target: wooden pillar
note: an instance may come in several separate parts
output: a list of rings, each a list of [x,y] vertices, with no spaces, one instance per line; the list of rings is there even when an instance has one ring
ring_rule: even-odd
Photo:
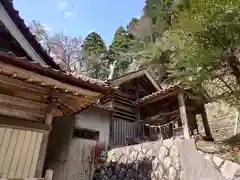
[[[181,121],[182,122],[184,137],[186,139],[190,139],[190,134],[188,122],[186,107],[183,93],[181,91],[178,95],[179,108]]]
[[[46,153],[48,144],[49,136],[50,132],[43,134],[43,137],[39,153],[38,161],[37,166],[35,173],[35,176],[38,177],[42,177],[42,174],[46,157]],[[47,108],[47,112],[45,118],[45,124],[52,125],[52,120],[57,110],[58,104],[50,104]]]
[[[212,133],[211,132],[211,128],[210,128],[207,116],[204,105],[202,105],[201,110],[201,114],[204,128],[206,135],[209,139],[213,140]]]
[[[140,86],[139,79],[137,79],[137,84],[136,97],[137,101],[136,99],[137,104],[136,107],[137,112],[137,116],[135,117],[137,117],[137,121],[140,121],[140,108],[139,99],[140,93],[139,92]]]
[[[53,171],[49,169],[48,169],[45,174],[45,176],[46,180],[52,180],[53,178]]]

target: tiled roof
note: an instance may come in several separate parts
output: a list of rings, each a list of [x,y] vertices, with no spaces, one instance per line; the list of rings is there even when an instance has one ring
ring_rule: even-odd
[[[29,29],[26,25],[23,19],[19,16],[19,12],[14,8],[12,0],[0,0],[0,2],[3,6],[5,10],[23,35],[34,49],[45,62],[50,66],[55,69],[60,69],[59,65],[57,65],[53,58],[49,56],[49,55],[43,48],[36,39],[34,35],[31,33]]]
[[[25,57],[19,57],[15,56],[12,52],[0,52],[0,61],[5,62],[3,63],[9,64],[28,70],[54,79],[63,82],[73,85],[88,89],[93,91],[100,92],[105,92],[110,89],[110,87],[107,81],[104,81],[92,78],[82,75],[76,75],[72,73],[62,72],[64,71],[54,69],[49,66],[43,65],[40,64],[36,62],[30,61]]]
[[[139,100],[139,103],[142,103],[148,100],[153,100],[155,98],[164,94],[166,94],[180,87],[179,86],[178,84],[174,84],[172,85],[171,85],[165,88],[163,88],[159,91],[157,91],[149,95],[145,96]]]
[[[122,75],[118,77],[111,80],[112,81],[117,80],[115,79],[119,79],[126,76],[139,72],[147,69],[148,68],[142,68],[138,69],[134,71],[132,71],[125,73]]]

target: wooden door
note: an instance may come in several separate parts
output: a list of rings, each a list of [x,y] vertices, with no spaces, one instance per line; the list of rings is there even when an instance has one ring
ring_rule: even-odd
[[[5,127],[0,127],[0,177],[5,178],[24,178],[28,177],[30,178],[34,177],[38,159],[41,144],[43,135],[43,133],[34,131],[15,128]]]
[[[84,139],[80,138],[73,138],[70,143],[69,145],[68,156],[67,161],[61,163],[57,163],[54,169],[54,174],[53,179],[56,180],[92,180],[92,176],[94,171],[94,166],[92,162],[90,160],[92,147],[94,147],[97,141]]]

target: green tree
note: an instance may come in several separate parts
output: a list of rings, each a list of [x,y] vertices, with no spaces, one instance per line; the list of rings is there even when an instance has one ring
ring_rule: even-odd
[[[95,78],[105,79],[108,77],[109,71],[109,62],[107,54],[107,49],[105,44],[103,40],[99,34],[95,32],[91,32],[93,33],[88,34],[83,43],[83,49],[84,54],[83,58],[84,58],[86,62],[85,67],[85,71],[87,75],[92,77]]]
[[[165,65],[168,77],[180,80],[184,86],[188,86],[201,93],[210,100],[214,100],[221,99],[235,106],[239,107],[240,73],[239,53],[240,33],[240,14],[239,10],[240,6],[239,2],[232,0],[214,0],[210,1],[204,0],[196,0],[192,1],[182,0],[180,4],[179,3],[175,4],[175,17],[169,29],[165,30],[162,36],[158,38],[156,43],[146,50],[144,55],[149,59],[149,63],[153,65],[156,69],[160,69]]]
[[[141,41],[140,41],[131,34],[126,31],[121,25],[117,30],[114,35],[114,38],[111,45],[110,45],[108,53],[108,57],[110,61],[110,62],[114,64],[114,71],[113,76],[115,77],[120,75],[127,71],[129,67],[133,61],[135,57],[136,52],[141,48]]]
[[[105,44],[103,40],[99,34],[95,32],[91,32],[93,33],[88,34],[83,43],[83,50],[86,52],[97,54],[102,54],[106,53],[107,49]]]

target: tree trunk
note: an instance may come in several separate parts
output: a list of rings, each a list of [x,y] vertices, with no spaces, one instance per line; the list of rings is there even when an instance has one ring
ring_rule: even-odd
[[[232,55],[233,56],[229,56],[229,58],[227,60],[230,67],[232,71],[232,73],[236,78],[238,85],[240,85],[240,71],[239,67],[240,65],[238,61],[236,56]]]

